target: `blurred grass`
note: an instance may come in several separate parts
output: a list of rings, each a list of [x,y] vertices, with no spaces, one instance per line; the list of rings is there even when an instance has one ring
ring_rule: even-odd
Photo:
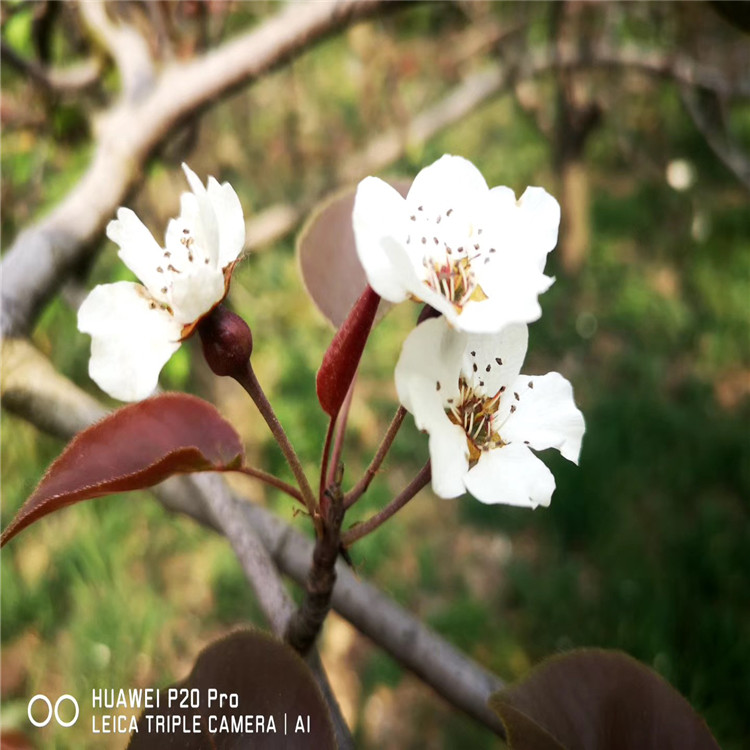
[[[586,644],[623,649],[661,672],[703,714],[724,749],[738,750],[750,732],[744,699],[750,692],[750,567],[746,561],[750,530],[749,374],[750,224],[746,193],[725,172],[686,119],[675,93],[664,83],[639,89],[591,138],[585,156],[592,187],[592,248],[580,274],[568,278],[552,253],[549,266],[558,281],[542,299],[544,317],[532,326],[527,372],[562,371],[573,383],[588,426],[578,469],[553,454],[545,457],[558,479],[552,506],[535,512],[481,505],[470,498],[443,502],[425,491],[394,520],[353,549],[357,570],[491,670],[512,681],[553,651]],[[227,544],[189,521],[169,515],[145,494],[87,503],[31,526],[1,556],[4,724],[24,726],[26,701],[36,693],[85,695],[92,687],[163,685],[185,674],[201,646],[237,622],[260,621],[257,605]],[[232,180],[248,213],[280,200],[293,201],[332,185],[335,163],[365,141],[372,128],[398,122],[400,110],[431,102],[447,85],[433,69],[441,36],[460,24],[461,18],[437,5],[378,21],[330,41],[204,116],[194,150],[150,166],[146,186],[129,203],[159,236],[184,187],[176,162],[185,157],[197,172]],[[315,401],[314,375],[331,333],[303,293],[289,237],[243,262],[232,283],[231,304],[253,325],[255,367],[308,470],[314,475],[326,423]],[[346,653],[344,669],[354,675],[353,700],[358,744],[363,747],[493,747],[492,737],[446,707],[388,658],[360,639]],[[543,185],[557,195],[551,148],[528,115],[506,97],[488,104],[392,167],[392,174],[412,174],[445,152],[464,154],[479,166],[490,184]],[[30,220],[58,201],[87,164],[91,148],[74,115],[60,113],[46,128],[3,128],[2,178],[4,246]],[[362,368],[346,446],[347,479],[353,483],[367,464],[395,408],[392,368],[416,310],[405,305],[394,310],[373,333]],[[239,391],[207,374],[193,341],[165,368],[163,386],[191,390],[213,399],[244,435],[253,462],[288,478],[285,462]],[[61,446],[6,413],[2,416],[3,521],[5,525]],[[66,375],[96,394],[86,374],[89,339],[75,331],[75,313],[62,298],[47,307],[33,338]],[[381,507],[427,458],[426,442],[408,418],[386,467],[353,514],[353,521]],[[84,287],[126,276],[109,242],[79,281]],[[689,158],[698,177],[694,186],[679,194],[667,185],[663,169],[674,158]],[[41,747],[102,747],[80,723],[64,737],[40,729]],[[23,80],[3,69],[3,87],[16,99],[27,94],[31,110],[44,109]],[[285,498],[254,486],[253,495],[305,530]],[[653,32],[638,13],[616,29],[626,39],[650,39]],[[240,27],[257,11],[248,5],[230,16],[229,28]],[[543,36],[545,5],[533,13],[531,35]],[[734,115],[739,132],[749,123],[747,108]],[[508,5],[491,9],[496,16],[522,12]],[[23,45],[26,38],[15,23],[13,43]]]

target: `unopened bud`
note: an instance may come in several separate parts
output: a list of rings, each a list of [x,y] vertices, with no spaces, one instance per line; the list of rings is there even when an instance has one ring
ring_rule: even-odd
[[[220,304],[198,324],[198,329],[205,358],[210,368],[216,375],[225,376],[241,375],[246,372],[253,345],[251,329],[243,319]]]

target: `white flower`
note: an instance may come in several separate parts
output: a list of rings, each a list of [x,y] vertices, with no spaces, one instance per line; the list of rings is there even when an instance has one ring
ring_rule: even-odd
[[[423,301],[445,315],[452,327],[468,332],[493,334],[508,324],[532,322],[542,316],[537,296],[548,289],[554,280],[543,273],[547,254],[555,247],[561,211],[556,200],[540,187],[529,187],[518,201],[507,186],[490,189],[475,166],[461,157],[446,155],[418,173],[405,199],[385,182],[373,177],[366,178],[358,185],[353,214],[353,224],[358,255],[371,287],[383,298],[396,303],[409,297]]]
[[[525,324],[509,325],[500,334],[466,335],[451,329],[442,317],[427,320],[414,329],[405,341],[395,374],[397,391],[402,404],[413,414],[418,428],[428,432],[432,472],[432,485],[436,494],[445,498],[455,497],[467,491],[483,502],[526,506],[549,505],[556,484],[551,471],[530,451],[556,448],[568,460],[577,463],[585,427],[582,413],[576,408],[570,383],[557,372],[541,376],[519,375],[526,352],[528,333]]]
[[[170,221],[166,229],[165,248],[161,248],[149,231],[132,210],[121,207],[107,227],[107,236],[120,246],[119,256],[144,284],[121,282],[96,286],[78,310],[78,329],[92,336],[89,374],[102,389],[117,399],[131,401],[143,399],[155,389],[161,369],[202,317],[215,307],[226,295],[232,268],[244,245],[245,227],[241,205],[235,191],[228,183],[221,184],[209,176],[207,189],[192,171],[182,164],[192,192],[181,195],[181,216]]]

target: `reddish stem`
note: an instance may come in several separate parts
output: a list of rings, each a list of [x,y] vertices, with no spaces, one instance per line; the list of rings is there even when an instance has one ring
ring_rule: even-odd
[[[304,505],[304,500],[299,490],[291,485],[276,477],[264,471],[250,467],[245,466],[232,470],[257,479],[284,492]]]
[[[336,434],[331,461],[328,470],[326,480],[326,486],[330,485],[334,480],[334,476],[337,470],[341,458],[348,417],[353,397],[354,385],[356,378],[356,374],[354,379],[353,379],[346,397],[343,403],[336,421]]]
[[[429,460],[408,486],[385,507],[379,512],[367,520],[355,526],[341,536],[341,545],[347,547],[375,530],[404,506],[423,488],[431,481],[431,466]]]
[[[369,486],[388,452],[402,424],[406,414],[406,409],[400,405],[373,459],[362,477],[356,485],[346,494],[344,502],[344,508],[348,510],[362,496]]]

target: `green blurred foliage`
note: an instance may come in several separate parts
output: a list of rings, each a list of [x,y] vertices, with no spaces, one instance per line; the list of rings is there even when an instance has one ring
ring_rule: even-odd
[[[483,505],[469,498],[443,502],[425,491],[382,529],[352,550],[359,575],[374,582],[459,647],[507,680],[517,679],[546,654],[575,646],[619,647],[658,670],[703,714],[723,748],[738,750],[750,729],[742,698],[750,693],[750,568],[746,561],[750,530],[750,447],[748,440],[750,225],[747,196],[697,134],[670,82],[639,79],[630,85],[619,72],[596,71],[586,80],[607,111],[582,155],[591,189],[591,246],[579,274],[568,274],[554,252],[548,266],[558,280],[542,300],[544,316],[530,328],[529,373],[560,370],[572,381],[588,426],[579,468],[551,453],[545,456],[558,481],[552,506],[535,512]],[[36,692],[85,694],[93,686],[159,686],[184,676],[201,647],[238,621],[262,623],[259,608],[228,545],[192,522],[169,515],[146,494],[88,502],[29,527],[2,555],[3,711],[22,727],[27,699]],[[336,165],[378,134],[441,97],[466,66],[451,59],[452,41],[472,23],[523,23],[530,44],[548,40],[552,13],[547,4],[426,5],[367,23],[330,40],[206,113],[191,132],[182,130],[148,168],[143,186],[128,201],[159,239],[185,188],[178,162],[233,183],[248,215],[271,204],[309,199],[336,185]],[[249,256],[236,271],[229,302],[254,328],[254,365],[311,477],[315,475],[327,423],[315,399],[315,372],[332,333],[301,290],[291,236]],[[18,118],[2,129],[3,247],[32,219],[50,210],[76,182],[92,156],[90,116],[101,103],[94,97],[52,105],[22,77],[4,65],[3,91]],[[554,114],[555,82],[545,77],[536,85],[536,114],[510,96],[498,97],[391,166],[389,175],[412,175],[445,152],[464,154],[478,165],[490,184],[508,184],[520,194],[528,184],[541,184],[564,201],[555,167],[555,149],[543,125]],[[388,657],[362,642],[346,657],[359,685],[354,700],[358,747],[496,747],[490,734],[445,707]],[[396,407],[392,368],[417,308],[402,304],[379,323],[365,351],[345,447],[346,482],[354,483],[369,461]],[[131,277],[104,239],[99,254],[43,313],[33,340],[69,378],[101,397],[87,376],[88,338],[77,332],[71,300],[95,284]],[[164,388],[187,389],[213,400],[242,433],[252,463],[290,479],[283,457],[240,392],[208,374],[192,341],[170,361],[161,378]],[[2,416],[3,524],[7,523],[61,446],[6,413]],[[685,8],[641,3],[590,10],[592,27],[616,42],[675,44]],[[408,417],[386,465],[346,524],[380,509],[427,458],[426,441]],[[240,31],[277,9],[272,3],[238,4],[206,21],[209,41]],[[30,56],[30,12],[24,7],[3,27],[3,39]],[[253,486],[252,495],[307,532],[308,524],[280,494]],[[664,171],[675,158],[689,160],[696,182],[681,193],[668,186]],[[750,108],[739,104],[731,109],[732,133],[748,142]],[[200,37],[187,3],[179,20],[186,44]],[[52,46],[57,61],[85,48],[56,38]],[[94,747],[84,726],[68,735],[75,747]],[[69,747],[42,729],[42,747]],[[110,71],[103,96],[118,85]]]

